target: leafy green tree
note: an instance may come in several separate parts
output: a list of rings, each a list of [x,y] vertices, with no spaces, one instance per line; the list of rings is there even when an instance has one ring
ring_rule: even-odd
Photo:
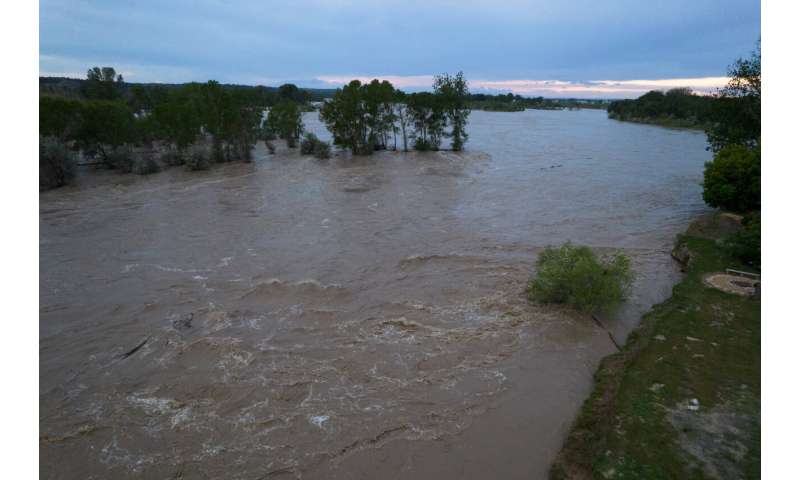
[[[374,79],[371,82],[361,87],[361,96],[363,100],[364,116],[363,122],[367,132],[367,150],[386,149],[388,141],[388,134],[392,129],[394,118],[392,106],[394,95],[394,89],[391,83]]]
[[[761,53],[760,40],[748,59],[738,59],[729,69],[728,75],[731,79],[725,88],[720,91],[712,111],[713,125],[706,131],[712,150],[718,151],[730,144],[741,144],[753,147],[759,143],[761,135]]]
[[[406,94],[399,90],[395,90],[395,98],[393,104],[394,112],[394,116],[399,126],[399,131],[401,132],[403,144],[403,151],[408,152],[408,137],[411,120],[410,113],[406,104],[407,98]],[[398,127],[394,130],[397,131]]]
[[[69,100],[61,97],[41,96],[39,99],[39,129],[40,135],[56,137],[62,141],[71,140],[81,127],[82,115],[82,103],[75,100]]]
[[[706,163],[704,174],[703,189],[703,197],[706,203],[712,206],[736,212],[747,212],[760,209],[761,164],[760,147],[750,148],[744,145],[731,144],[724,147],[717,152],[713,161]]]
[[[452,138],[451,148],[455,151],[460,151],[468,138],[466,131],[466,124],[470,111],[468,104],[469,92],[467,82],[463,75],[463,72],[459,72],[453,76],[448,74],[438,75],[434,78],[434,85],[433,83],[434,94],[438,96],[447,119],[451,127],[451,131],[448,136]],[[509,93],[510,97],[513,102],[513,95]]]
[[[86,98],[96,100],[113,100],[118,99],[121,95],[121,87],[124,81],[123,76],[116,73],[115,69],[111,67],[93,67],[87,71],[87,79],[83,86],[83,93]]]
[[[270,109],[267,119],[267,128],[275,133],[281,138],[285,140],[289,148],[295,148],[303,130],[302,115],[301,111],[297,103],[289,100],[284,100]]]
[[[118,102],[97,100],[86,102],[83,108],[82,122],[80,130],[76,136],[79,146],[90,155],[98,155],[105,161],[108,154],[113,148],[135,141],[135,120],[133,114],[125,104]]]
[[[302,104],[308,102],[308,94],[303,90],[299,89],[296,85],[292,84],[282,84],[278,89],[278,96],[280,100],[286,100],[291,101]]]
[[[373,152],[368,147],[367,129],[361,82],[354,80],[342,88],[337,90],[333,98],[323,104],[319,113],[320,120],[324,123],[333,136],[333,143],[344,148],[350,149],[353,154],[367,154]]]
[[[390,82],[375,79],[366,85],[357,80],[354,80],[336,92],[332,98],[323,104],[319,112],[320,119],[332,133],[335,144],[348,149],[354,154],[371,154],[374,150],[387,148],[389,134],[395,130],[395,109],[396,91]]]
[[[608,259],[599,259],[592,250],[584,246],[577,246],[567,243],[559,247],[548,247],[539,256],[536,263],[536,275],[529,281],[527,292],[530,300],[545,303],[567,304],[585,312],[607,311],[624,300],[633,282],[633,274],[630,268],[630,260],[623,253],[618,253]]]
[[[188,91],[182,89],[169,95],[167,100],[152,107],[151,116],[155,124],[160,139],[181,151],[194,142],[199,134],[202,123],[197,103],[193,102]]]
[[[443,105],[439,96],[429,92],[419,92],[408,95],[406,103],[414,128],[414,132],[415,142],[414,147],[418,150],[438,150],[440,145],[446,123],[446,117]]]
[[[195,96],[198,108],[199,117],[205,130],[212,138],[212,157],[217,161],[224,161],[223,140],[225,133],[225,118],[231,114],[227,111],[232,107],[229,97],[217,81],[212,80],[203,85],[190,86],[190,90]]]

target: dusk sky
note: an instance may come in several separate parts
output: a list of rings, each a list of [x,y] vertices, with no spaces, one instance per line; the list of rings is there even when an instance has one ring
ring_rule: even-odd
[[[760,35],[760,3],[756,0],[613,0],[503,1],[477,0],[421,1],[299,0],[275,2],[260,0],[180,0],[174,1],[40,0],[40,75],[84,78],[90,66],[114,66],[130,82],[182,82],[215,79],[225,83],[276,85],[290,81],[304,87],[329,88],[339,86],[352,78],[385,78],[407,91],[428,88],[433,74],[463,70],[473,91],[506,92],[554,97],[635,97],[648,90],[687,86],[699,91],[711,91],[725,82],[726,69],[736,58],[749,55]]]

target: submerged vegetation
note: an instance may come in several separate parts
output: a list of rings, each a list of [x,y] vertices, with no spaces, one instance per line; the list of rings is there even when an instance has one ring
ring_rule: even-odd
[[[149,174],[169,166],[185,165],[192,170],[208,169],[213,162],[250,161],[253,147],[264,129],[272,130],[293,147],[302,131],[300,102],[310,99],[309,94],[290,84],[284,85],[272,92],[257,88],[243,88],[224,86],[212,80],[204,84],[191,83],[180,86],[126,85],[111,67],[94,67],[88,71],[86,80],[68,97],[40,95],[40,134],[51,138],[71,150],[80,151],[86,160],[128,173]],[[262,111],[273,106],[267,125],[262,125]],[[58,186],[57,182],[48,182],[42,184]],[[48,172],[42,171],[39,176],[48,176]]]
[[[89,162],[128,173],[149,174],[166,167],[185,165],[191,170],[206,170],[214,163],[233,161],[251,162],[253,148],[258,140],[263,140],[270,154],[275,152],[274,139],[283,139],[289,148],[295,148],[303,134],[302,112],[312,110],[310,103],[314,96],[292,84],[269,90],[264,87],[247,88],[222,85],[215,81],[177,86],[129,85],[110,67],[94,67],[88,71],[86,80],[78,82],[78,87],[42,89],[40,100],[40,134],[60,143],[65,148],[81,152]],[[469,114],[467,83],[461,72],[453,76],[446,74],[435,77],[432,92],[405,94],[386,81],[375,80],[363,85],[357,80],[332,93],[320,108],[319,117],[333,135],[334,144],[362,156],[379,150],[398,147],[398,134],[402,137],[403,152],[411,145],[418,150],[439,150],[444,138],[451,138],[450,148],[460,151],[467,140],[466,125]],[[331,157],[330,145],[308,136],[303,151],[322,159]],[[64,176],[62,181],[43,181],[42,186],[60,186],[72,177]],[[41,176],[51,176],[50,172],[42,170]]]
[[[322,160],[330,158],[331,153],[330,144],[321,140],[313,133],[306,133],[300,144],[300,152],[304,155],[313,155],[318,159]]]
[[[548,247],[539,255],[536,265],[536,274],[529,282],[527,292],[530,300],[546,303],[566,304],[586,312],[607,311],[624,300],[631,286],[633,278],[628,257],[619,252],[606,259],[599,259],[590,248],[585,246],[577,246],[567,243],[559,247]]]
[[[444,137],[452,138],[451,148],[456,151],[461,150],[468,137],[465,128],[470,111],[467,105],[468,87],[464,75],[460,72],[453,76],[446,74],[434,77],[433,92],[423,92],[408,94],[395,89],[390,82],[375,79],[365,85],[355,79],[334,94],[333,98],[325,102],[320,109],[320,119],[333,135],[333,143],[358,155],[368,155],[377,150],[388,149],[390,137],[395,151],[398,147],[398,134],[402,137],[403,150],[407,151],[410,142],[418,150],[438,150]]]
[[[289,148],[295,148],[304,128],[302,121],[302,113],[300,107],[293,100],[287,99],[272,107],[269,111],[265,127],[271,133],[284,140]]]

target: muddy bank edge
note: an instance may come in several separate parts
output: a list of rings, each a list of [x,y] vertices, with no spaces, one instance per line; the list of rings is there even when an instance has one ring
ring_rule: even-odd
[[[595,383],[550,471],[550,479],[585,479],[759,478],[760,461],[760,302],[756,299],[723,293],[704,284],[703,279],[708,273],[733,268],[747,269],[721,251],[718,239],[731,233],[725,229],[707,228],[720,222],[720,213],[699,218],[676,242],[675,256],[684,262],[686,276],[673,289],[672,297],[645,314],[640,325],[629,337],[621,351],[604,358],[594,376]]]

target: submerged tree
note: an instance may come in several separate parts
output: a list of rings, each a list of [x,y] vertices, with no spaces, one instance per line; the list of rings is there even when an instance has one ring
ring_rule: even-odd
[[[267,128],[281,138],[285,140],[289,148],[295,148],[303,130],[302,114],[297,103],[290,100],[284,100],[279,103],[270,109],[267,119]]]
[[[451,132],[447,135],[452,138],[451,148],[455,151],[461,151],[468,137],[465,129],[470,110],[467,103],[469,98],[469,92],[467,83],[462,72],[458,72],[456,75],[452,76],[448,74],[438,75],[434,78],[434,85],[433,83],[434,94],[438,97],[447,119],[451,127]]]
[[[443,136],[447,120],[444,109],[444,106],[440,98],[432,93],[426,92],[420,92],[408,95],[406,104],[414,127],[414,148],[418,150],[438,150]]]
[[[365,103],[363,97],[363,86],[359,80],[353,80],[342,88],[337,90],[333,98],[324,103],[319,112],[319,118],[326,126],[333,136],[333,144],[349,149],[354,154],[368,154],[373,152],[369,142]]]
[[[92,101],[86,103],[82,110],[82,118],[81,127],[76,137],[79,146],[90,155],[99,155],[102,161],[107,161],[109,153],[116,148],[136,141],[135,133],[136,133],[135,119],[129,108],[121,102],[103,101]]]
[[[320,119],[332,133],[335,144],[348,149],[355,154],[370,154],[375,150],[388,148],[389,136],[393,136],[394,149],[397,150],[397,134],[401,133],[404,151],[408,151],[408,140],[412,139],[416,150],[438,150],[444,136],[451,136],[453,150],[461,150],[468,136],[465,127],[470,110],[468,106],[469,92],[462,72],[453,76],[447,75],[437,76],[433,86],[434,92],[425,92],[408,95],[394,88],[390,82],[374,79],[366,85],[355,79],[336,92],[333,97],[320,108]],[[450,132],[445,131],[448,124],[452,127]]]
[[[411,118],[410,113],[406,104],[407,95],[398,89],[395,93],[395,100],[393,105],[394,111],[394,116],[400,128],[395,127],[395,131],[399,130],[402,134],[403,148],[404,153],[408,151],[408,130],[410,127]],[[397,148],[395,144],[395,149]]]

